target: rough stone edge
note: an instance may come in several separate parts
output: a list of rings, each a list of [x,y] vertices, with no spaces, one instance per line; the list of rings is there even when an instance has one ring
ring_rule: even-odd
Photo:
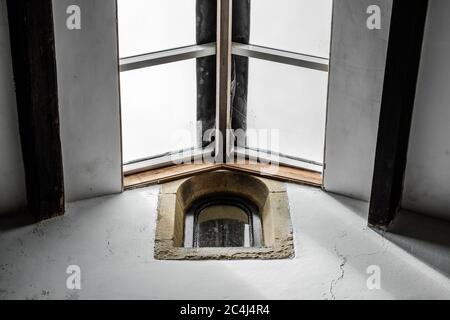
[[[284,231],[276,237],[274,246],[257,248],[190,248],[186,248],[174,246],[174,240],[175,234],[169,239],[159,237],[168,226],[164,225],[163,221],[167,220],[161,214],[161,203],[168,198],[175,195],[179,187],[190,178],[181,179],[161,185],[158,204],[156,226],[154,250],[154,259],[159,260],[194,261],[211,260],[272,260],[291,259],[295,257],[293,230],[286,184],[278,181],[265,178],[256,177],[252,176],[265,184],[269,190],[269,195],[275,195],[283,197],[283,202],[287,204],[282,213],[286,218],[285,223],[280,229]],[[173,205],[175,209],[175,203]],[[175,196],[176,203],[177,199]]]

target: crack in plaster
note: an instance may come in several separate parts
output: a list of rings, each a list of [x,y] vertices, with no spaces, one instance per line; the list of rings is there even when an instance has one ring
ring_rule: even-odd
[[[335,244],[334,250],[336,254],[341,261],[339,268],[340,268],[340,273],[339,277],[331,281],[329,291],[332,300],[335,300],[336,298],[334,293],[334,289],[339,281],[343,280],[345,276],[345,266],[347,262],[347,257],[339,253],[339,252],[336,245]]]
[[[331,281],[329,289],[329,294],[331,295],[331,299],[335,301],[336,297],[334,291],[334,290],[339,282],[344,279],[345,275],[345,267],[348,261],[348,256],[341,254],[337,248],[337,245],[335,245],[334,250],[336,254],[341,261],[340,266],[339,264],[340,273],[339,277]],[[381,249],[376,251],[358,255],[349,255],[355,258],[363,256],[371,256],[384,253],[388,251],[389,247],[389,242],[385,236],[387,231],[382,231],[380,235],[381,239]],[[347,232],[343,232],[343,234],[336,239],[342,239],[348,236]],[[371,230],[367,229],[363,228],[363,230]]]
[[[114,250],[113,252],[110,241],[111,236],[111,232],[112,231],[108,230],[106,232],[106,249],[107,249],[109,253],[106,255],[107,257],[114,254]]]

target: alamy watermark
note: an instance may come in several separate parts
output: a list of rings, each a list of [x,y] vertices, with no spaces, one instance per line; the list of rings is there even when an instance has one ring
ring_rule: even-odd
[[[370,5],[367,9],[366,13],[370,15],[367,19],[366,25],[369,30],[380,30],[381,28],[381,8],[377,5]]]
[[[366,283],[369,290],[380,290],[381,288],[381,268],[376,265],[372,265],[367,268],[366,272],[370,275],[368,278]]]
[[[77,5],[71,5],[67,7],[66,12],[68,15],[66,22],[66,26],[68,30],[81,30],[81,8]]]
[[[77,265],[71,265],[67,267],[66,272],[69,275],[66,280],[66,285],[67,289],[72,290],[81,290],[81,268]]]

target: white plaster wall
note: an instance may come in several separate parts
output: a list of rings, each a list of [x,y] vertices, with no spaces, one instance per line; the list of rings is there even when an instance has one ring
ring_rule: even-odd
[[[61,133],[66,194],[67,200],[71,201],[120,192],[122,188],[120,126],[118,63],[116,20],[116,0],[57,0],[53,2],[54,13],[60,111]],[[82,30],[70,30],[66,29],[67,9],[68,5],[78,5],[81,9]]]
[[[370,199],[381,101],[392,4],[392,0],[334,0],[329,97],[327,118],[324,185],[326,190],[366,201]],[[369,30],[366,26],[366,21],[369,16],[366,12],[370,5],[379,5],[382,13],[382,30]]]
[[[11,54],[10,47],[8,22],[6,0],[0,0],[0,214],[5,213],[19,209],[26,205],[26,196],[24,170],[23,165],[18,124],[15,91],[13,77]]]
[[[450,12],[450,0],[430,0],[428,19],[425,33],[423,50],[410,140],[403,198],[403,207],[410,210],[431,215],[440,218],[450,219],[450,92],[449,88],[450,78],[450,64],[448,60],[450,53],[450,22],[449,18]]]
[[[16,229],[0,230],[0,265],[5,276],[0,277],[0,299],[257,299],[376,299],[450,299],[450,281],[448,277],[433,269],[371,229],[367,227],[367,203],[329,194],[318,189],[299,185],[287,185],[293,226],[296,255],[293,259],[265,261],[156,261],[153,256],[159,185],[126,192],[122,194],[68,204],[66,216],[33,225],[29,225]],[[66,286],[67,275],[66,271],[69,265],[78,265],[81,270],[81,290],[69,290]],[[368,290],[368,266],[379,266],[382,270],[380,290]]]

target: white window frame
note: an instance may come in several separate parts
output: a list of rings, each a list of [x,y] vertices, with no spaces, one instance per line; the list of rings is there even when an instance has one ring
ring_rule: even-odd
[[[218,43],[214,42],[206,44],[189,46],[144,54],[130,57],[121,58],[119,64],[119,69],[121,73],[133,70],[191,59],[199,58],[217,55],[218,51]],[[232,43],[229,54],[275,62],[329,73],[329,59],[308,55],[290,52],[272,48],[238,43]],[[124,175],[129,175],[149,170],[156,169],[172,165],[177,162],[202,159],[204,155],[210,155],[213,151],[211,147],[177,151],[173,151],[160,155],[156,155],[143,159],[136,160],[123,164],[123,169]],[[269,162],[276,158],[277,164],[293,167],[300,168],[317,172],[322,172],[324,164],[306,159],[303,159],[281,154],[277,154],[269,151],[238,147],[233,147],[231,154],[250,159],[258,159]],[[219,46],[227,46],[228,39],[220,39],[220,15],[222,15],[220,3],[227,2],[231,7],[231,0],[218,0],[218,32]],[[230,12],[225,23],[231,24],[232,17]],[[186,150],[191,152],[190,156],[184,156]],[[227,67],[231,69],[231,55],[228,60],[230,65]],[[216,122],[216,128],[219,128],[219,124],[220,118]],[[221,92],[217,90],[217,100]],[[221,112],[217,112],[219,118]],[[216,145],[216,148],[221,147]],[[219,82],[217,86],[219,89]]]

